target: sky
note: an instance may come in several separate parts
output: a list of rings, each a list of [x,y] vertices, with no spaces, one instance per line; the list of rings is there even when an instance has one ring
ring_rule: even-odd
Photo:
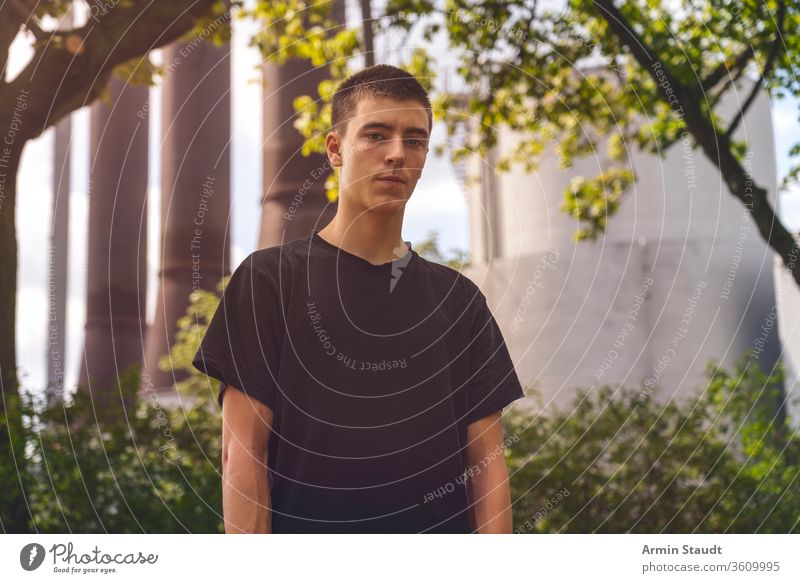
[[[46,383],[46,361],[48,241],[51,217],[53,169],[52,159],[53,133],[52,128],[25,147],[20,173],[16,216],[19,253],[17,305],[17,344],[21,381],[26,388],[38,391]],[[257,247],[262,182],[261,137],[261,89],[258,71],[260,56],[257,50],[247,46],[247,39],[255,29],[254,24],[235,21],[232,49],[232,259],[235,266]],[[71,389],[76,382],[82,349],[85,308],[88,201],[87,193],[89,160],[88,107],[72,114],[73,129],[70,192],[70,224],[67,341],[65,386]],[[406,209],[403,238],[416,244],[433,231],[438,232],[441,250],[469,250],[468,210],[467,197],[448,162],[431,153],[420,181]],[[149,185],[148,190],[148,323],[153,319],[157,283],[160,213],[160,87],[151,88]],[[789,165],[786,153],[798,136],[798,105],[796,101],[773,101],[773,117],[779,177],[784,175]],[[785,225],[795,231],[800,230],[800,188],[781,195],[779,212]],[[9,74],[10,79],[24,66],[31,54],[29,40],[21,35],[12,47]],[[396,39],[378,39],[376,62],[397,63],[397,53],[390,49]],[[434,126],[431,150],[445,139],[444,127]],[[358,14],[348,6],[348,15]]]

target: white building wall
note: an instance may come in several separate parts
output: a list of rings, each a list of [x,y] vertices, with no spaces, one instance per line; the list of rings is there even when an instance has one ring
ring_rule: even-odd
[[[562,211],[563,192],[574,175],[594,176],[608,165],[602,147],[596,159],[582,159],[570,170],[559,169],[554,156],[545,159],[536,173],[527,174],[517,166],[494,179],[497,188],[471,189],[473,265],[464,272],[481,286],[502,329],[522,382],[538,384],[546,403],[570,402],[576,388],[607,384],[637,387],[653,385],[647,393],[662,401],[704,386],[706,362],[719,361],[727,368],[757,341],[774,308],[773,253],[764,243],[744,206],[730,194],[716,169],[703,154],[677,142],[663,158],[634,150],[631,161],[638,179],[600,239],[575,243],[573,236],[579,225]],[[775,205],[776,169],[770,107],[765,95],[756,101],[738,131],[748,141],[752,155],[747,161],[756,183],[767,188]],[[777,326],[773,326],[757,361],[769,371],[780,354]],[[517,140],[507,131],[500,132],[499,151],[510,152]],[[473,158],[469,167],[472,174],[484,163]],[[800,294],[792,300],[800,304]]]

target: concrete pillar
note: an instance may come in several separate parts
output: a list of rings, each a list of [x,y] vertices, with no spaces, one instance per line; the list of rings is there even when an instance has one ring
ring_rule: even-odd
[[[71,116],[67,115],[54,127],[53,164],[52,184],[53,192],[51,226],[48,254],[48,315],[46,356],[47,382],[46,398],[49,405],[63,402],[65,368],[68,277],[70,175],[70,162]],[[62,31],[73,27],[73,12],[71,8],[59,23],[58,29]]]
[[[172,44],[164,50],[164,65],[167,72],[162,94],[161,189],[161,232],[159,286],[154,320],[148,335],[142,389],[157,391],[167,397],[173,392],[174,383],[187,377],[184,371],[162,371],[158,365],[160,359],[170,351],[177,328],[177,320],[184,315],[194,290],[215,290],[220,278],[230,273],[230,238],[229,227],[230,205],[230,46],[217,47],[209,41]]]
[[[264,90],[263,105],[263,127],[264,161],[263,167],[264,193],[262,200],[262,219],[259,240],[259,249],[301,238],[327,225],[336,213],[336,204],[327,200],[324,185],[331,168],[326,156],[322,154],[314,154],[306,158],[301,152],[304,139],[292,125],[296,115],[292,103],[295,97],[302,95],[318,96],[317,85],[329,76],[325,67],[316,69],[306,61],[291,59],[282,64],[265,63],[263,67]],[[336,0],[333,9],[333,17],[338,22],[345,21],[345,5],[343,0]]]
[[[108,99],[100,99],[91,106],[91,152],[90,163],[86,334],[79,384],[91,391],[98,408],[107,399],[117,400],[119,396],[114,379],[131,365],[142,361],[142,348],[146,324],[146,250],[147,218],[146,195],[148,169],[147,150],[148,144],[147,87],[129,84],[113,76],[108,87]]]
[[[48,257],[48,309],[49,313],[47,331],[47,403],[63,402],[66,332],[66,313],[68,282],[68,246],[70,171],[69,145],[71,133],[71,119],[68,115],[58,123],[54,130],[53,171],[52,182],[53,186],[52,217]]]

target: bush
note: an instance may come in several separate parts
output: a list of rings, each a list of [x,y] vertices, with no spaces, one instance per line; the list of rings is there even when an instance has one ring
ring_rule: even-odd
[[[6,419],[14,434],[14,454],[10,450],[0,455],[0,488],[22,483],[27,499],[28,532],[51,533],[77,532],[82,533],[222,533],[221,466],[221,426],[214,388],[216,383],[191,367],[191,359],[220,298],[212,292],[196,292],[181,324],[179,339],[172,352],[173,360],[191,373],[180,385],[184,406],[176,411],[161,403],[155,391],[140,391],[141,378],[138,364],[118,377],[114,399],[104,409],[97,408],[90,391],[80,388],[62,404],[47,406],[43,398],[25,390],[8,403]],[[9,517],[12,509],[0,508],[0,516]],[[224,278],[218,290],[228,281]]]
[[[531,413],[512,409],[504,417],[506,436],[513,436],[508,454],[515,532],[690,533],[784,533],[800,531],[800,499],[796,495],[800,466],[797,462],[800,444],[796,435],[789,436],[782,399],[784,371],[780,364],[770,377],[764,374],[748,352],[736,365],[733,375],[712,363],[707,366],[708,386],[698,397],[660,405],[641,391],[604,386],[594,391],[580,390],[569,409],[544,413],[538,392],[531,391],[538,405]]]
[[[201,404],[186,410],[172,411],[162,407],[154,395],[149,397],[138,392],[140,375],[137,366],[125,372],[119,380],[120,401],[104,410],[96,410],[88,391],[78,390],[66,405],[44,407],[29,393],[22,393],[20,401],[26,447],[24,472],[18,475],[25,485],[30,513],[30,530],[42,533],[135,533],[222,532],[219,416]],[[121,405],[121,398],[129,398],[134,406],[128,410]]]

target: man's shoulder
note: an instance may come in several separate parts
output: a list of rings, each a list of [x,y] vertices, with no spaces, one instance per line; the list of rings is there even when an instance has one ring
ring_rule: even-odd
[[[428,282],[435,282],[441,286],[446,290],[451,290],[456,293],[455,297],[465,298],[469,301],[473,297],[481,293],[480,288],[472,280],[457,269],[450,266],[432,261],[418,255],[417,258],[420,259],[420,266],[425,272],[425,280]]]
[[[267,275],[274,275],[279,267],[288,265],[294,262],[302,256],[303,252],[308,253],[308,238],[303,238],[294,240],[281,244],[258,249],[250,253],[245,259],[243,263],[255,271],[263,273]]]

